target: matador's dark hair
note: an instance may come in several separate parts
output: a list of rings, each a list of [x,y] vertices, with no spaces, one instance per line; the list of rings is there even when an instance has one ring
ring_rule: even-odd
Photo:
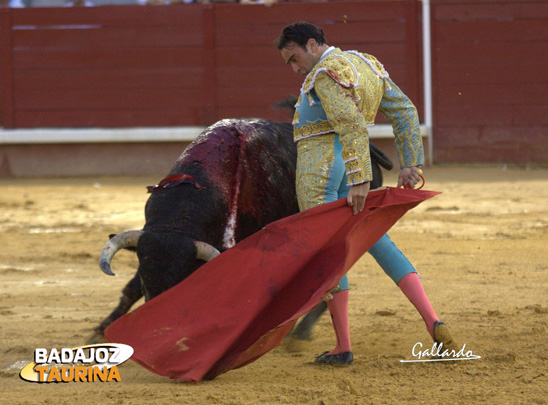
[[[315,39],[318,45],[322,45],[326,44],[326,41],[323,30],[319,27],[310,23],[302,21],[298,21],[286,26],[283,30],[279,38],[274,41],[274,43],[279,51],[286,47],[288,43],[293,42],[305,49],[306,49],[306,44],[310,38]]]

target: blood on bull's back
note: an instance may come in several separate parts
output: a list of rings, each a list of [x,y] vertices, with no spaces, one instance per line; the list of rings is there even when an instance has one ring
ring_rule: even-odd
[[[296,146],[293,142],[291,125],[258,119],[221,120],[205,130],[178,158],[167,178],[176,175],[189,175],[198,187],[187,186],[170,188],[170,193],[153,193],[147,203],[145,229],[159,228],[159,224],[172,227],[184,223],[186,228],[202,240],[220,247],[228,248],[271,222],[298,212],[295,189]],[[166,205],[170,207],[171,217],[168,225],[165,219]]]

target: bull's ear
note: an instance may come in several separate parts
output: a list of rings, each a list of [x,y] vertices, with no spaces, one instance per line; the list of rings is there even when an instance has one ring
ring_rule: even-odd
[[[125,248],[125,249],[129,251],[136,252],[136,247],[129,247]],[[109,234],[109,240],[116,236],[118,234]]]
[[[272,108],[277,109],[286,109],[291,119],[292,119],[295,112],[295,105],[298,101],[298,97],[292,94],[290,94],[284,99],[272,105]]]

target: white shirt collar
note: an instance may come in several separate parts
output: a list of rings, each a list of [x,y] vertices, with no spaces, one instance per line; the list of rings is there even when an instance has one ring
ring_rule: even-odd
[[[336,49],[334,46],[330,46],[322,55],[318,62],[322,61],[326,56],[327,58],[327,54]]]

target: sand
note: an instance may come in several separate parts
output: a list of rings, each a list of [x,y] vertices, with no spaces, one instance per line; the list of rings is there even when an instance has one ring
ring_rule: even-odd
[[[1,321],[0,372],[0,404],[70,403],[106,403],[263,404],[492,403],[548,403],[548,168],[436,166],[425,170],[426,188],[444,192],[411,211],[389,232],[392,238],[418,269],[425,289],[439,317],[449,325],[456,340],[481,359],[446,362],[401,363],[415,358],[411,350],[420,341],[427,348],[433,344],[417,311],[367,254],[351,269],[350,325],[356,364],[348,367],[315,366],[313,357],[333,347],[336,341],[327,315],[315,327],[313,339],[298,353],[287,352],[284,343],[251,365],[227,373],[214,380],[193,384],[173,380],[150,373],[130,360],[119,367],[121,382],[39,384],[26,382],[19,378],[20,369],[31,361],[36,347],[55,348],[82,346],[97,323],[117,304],[122,288],[136,270],[137,258],[130,252],[119,253],[115,259],[116,277],[108,277],[98,269],[97,257],[109,234],[143,227],[146,186],[157,183],[157,178],[0,179],[0,317]],[[385,173],[387,185],[395,184],[396,172]]]

